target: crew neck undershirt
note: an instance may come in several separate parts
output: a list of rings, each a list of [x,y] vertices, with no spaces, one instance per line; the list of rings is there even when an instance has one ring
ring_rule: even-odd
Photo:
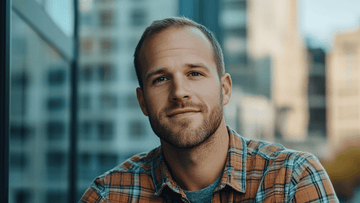
[[[211,197],[212,199],[213,192],[218,185],[221,179],[222,175],[222,173],[212,184],[205,188],[201,190],[193,191],[188,191],[184,190],[184,192],[186,195],[188,200],[192,203],[200,203],[211,202]]]

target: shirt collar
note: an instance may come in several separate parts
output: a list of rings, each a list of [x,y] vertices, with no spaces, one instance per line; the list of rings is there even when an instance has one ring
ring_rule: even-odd
[[[165,187],[166,186],[167,186],[175,192],[180,193],[180,188],[172,178],[170,173],[165,162],[162,152],[161,146],[154,151],[153,161],[151,169],[153,182],[154,182],[155,190],[155,195],[160,195]]]
[[[239,192],[245,193],[246,189],[246,164],[247,146],[245,140],[233,130],[227,126],[229,138],[229,147],[228,154],[226,162],[220,184],[215,190],[216,191],[223,189],[227,185],[231,187],[235,190]],[[177,193],[183,195],[183,191],[178,185],[172,178],[164,159],[161,146],[154,151],[153,160],[152,164],[151,169],[152,176],[155,188],[155,195],[160,195],[165,187],[167,186],[172,190]]]

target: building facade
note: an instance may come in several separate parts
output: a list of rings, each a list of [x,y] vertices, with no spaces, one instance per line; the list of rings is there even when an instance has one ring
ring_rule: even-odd
[[[307,135],[308,118],[307,81],[308,70],[305,60],[305,48],[298,29],[298,6],[296,0],[289,1],[285,0],[274,1],[258,0],[256,1],[248,1],[247,13],[248,23],[248,49],[249,61],[252,61],[252,69],[256,70],[257,91],[259,94],[267,96],[273,102],[276,109],[277,118],[278,122],[276,130],[276,137],[289,141],[302,141],[306,139]]]
[[[347,32],[338,34],[334,37],[333,48],[327,59],[326,74],[326,92],[327,102],[326,102],[328,110],[327,115],[327,129],[329,136],[329,142],[331,146],[339,146],[342,142],[360,135],[360,104],[359,106],[360,95],[360,34],[359,29],[352,32]]]
[[[146,27],[154,20],[178,15],[178,2],[162,0],[154,2],[138,0],[134,1],[106,1],[81,1],[80,10],[81,21],[80,26],[80,42],[79,107],[79,193],[83,193],[94,178],[109,170],[135,154],[148,151],[156,147],[160,144],[157,136],[153,133],[147,117],[141,112],[136,96],[136,90],[138,83],[133,63],[133,56],[136,45]]]
[[[78,200],[96,177],[113,168],[132,155],[151,150],[159,145],[159,140],[152,130],[147,117],[142,114],[136,98],[136,88],[138,84],[133,64],[133,54],[137,43],[144,29],[154,20],[178,15],[178,1],[159,0],[155,2],[136,0],[110,1],[104,0],[79,1],[80,10],[79,17],[79,41],[78,110],[77,183]],[[12,16],[11,67],[11,99],[10,154],[9,201],[13,203],[40,203],[45,202],[64,203],[68,202],[69,181],[71,115],[71,65],[60,52],[40,35],[17,13],[13,12]],[[42,12],[46,12],[44,8],[49,1],[36,1],[41,3]]]

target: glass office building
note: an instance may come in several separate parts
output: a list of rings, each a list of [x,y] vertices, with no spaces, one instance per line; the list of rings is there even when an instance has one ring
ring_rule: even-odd
[[[159,140],[153,132],[147,119],[138,106],[135,89],[138,85],[133,65],[133,55],[135,47],[144,29],[154,20],[178,15],[178,2],[162,0],[152,3],[145,1],[117,1],[95,0],[79,1],[79,49],[77,83],[77,127],[76,172],[70,169],[71,155],[72,118],[72,69],[73,57],[72,50],[75,46],[73,39],[73,20],[74,4],[69,0],[64,3],[48,0],[29,1],[13,0],[11,19],[11,70],[10,149],[9,201],[14,203],[69,202],[76,202],[95,177],[111,169],[133,155],[159,146]],[[75,199],[69,199],[70,177],[76,177],[75,184],[77,193]],[[63,23],[64,19],[68,21],[68,25]]]

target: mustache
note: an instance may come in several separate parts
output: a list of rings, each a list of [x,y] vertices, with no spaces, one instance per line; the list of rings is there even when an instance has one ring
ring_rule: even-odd
[[[206,111],[206,106],[203,104],[199,103],[195,103],[188,101],[184,102],[177,102],[172,104],[171,106],[164,109],[163,112],[166,113],[176,110],[187,108],[191,108],[198,109],[203,112]]]

